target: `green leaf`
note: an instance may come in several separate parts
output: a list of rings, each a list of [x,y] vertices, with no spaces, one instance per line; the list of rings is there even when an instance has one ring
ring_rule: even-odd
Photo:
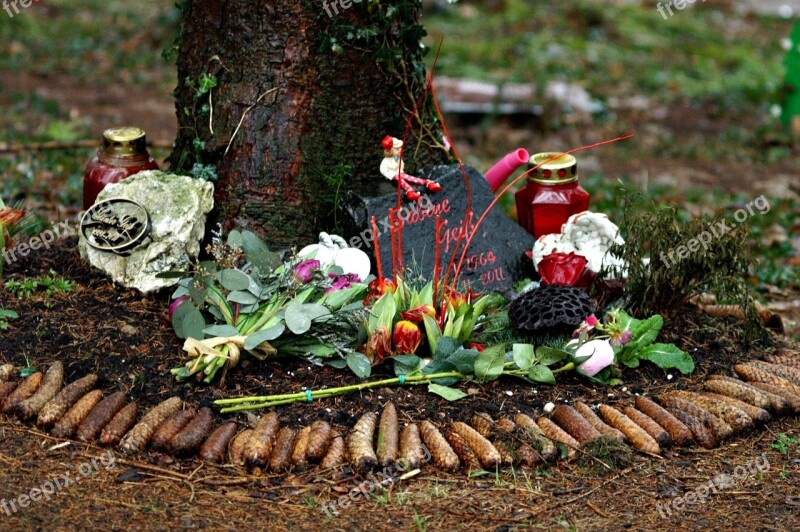
[[[286,325],[292,333],[299,335],[306,333],[311,327],[311,318],[305,313],[301,304],[296,303],[292,303],[285,309],[285,319]]]
[[[180,279],[186,277],[186,272],[176,271],[166,271],[168,272],[163,272],[156,274],[155,278],[164,279],[176,279],[176,278]]]
[[[184,320],[191,310],[196,309],[195,305],[187,303],[177,307],[171,319],[174,331],[179,338],[183,339],[188,338],[183,327]]]
[[[203,332],[206,327],[206,322],[200,311],[190,305],[190,309],[183,318],[181,325],[181,329],[184,335],[184,338],[192,338],[201,340],[205,337]]]
[[[330,359],[325,361],[326,364],[337,369],[343,369],[348,366],[347,365],[347,361],[344,359]]]
[[[226,299],[228,302],[237,303],[245,305],[249,305],[254,304],[258,302],[258,298],[250,292],[245,290],[235,291],[229,293]]]
[[[363,353],[354,353],[347,354],[346,361],[347,365],[356,376],[360,378],[368,378],[371,374],[371,362]]]
[[[489,347],[479,354],[475,362],[474,369],[475,378],[480,382],[486,382],[497,379],[503,373],[505,354],[505,347],[502,343],[494,346]]]
[[[270,327],[262,330],[248,336],[243,347],[247,350],[251,350],[265,342],[274,340],[280,337],[284,333],[286,328],[285,324],[282,322]]]
[[[430,383],[428,386],[428,391],[444,398],[449,401],[455,401],[463,398],[467,396],[467,394],[460,390],[446,386],[434,383]]]
[[[549,384],[556,384],[555,376],[552,372],[547,366],[541,365],[535,365],[531,366],[529,371],[528,376],[532,381]]]
[[[330,316],[331,314],[330,310],[324,306],[319,304],[313,303],[307,303],[302,305],[302,309],[304,314],[309,317],[309,319],[313,321],[326,316]]]
[[[663,326],[663,318],[656,314],[645,320],[633,320],[631,324],[631,342],[628,344],[635,344],[639,348],[648,346],[654,342]]]
[[[444,336],[437,341],[437,346],[434,353],[434,360],[445,360],[457,350],[461,348],[461,344],[454,338]]]
[[[220,283],[226,290],[233,291],[248,290],[250,287],[250,277],[239,270],[233,269],[225,269],[220,272]]]
[[[235,327],[228,325],[213,325],[202,330],[204,334],[210,337],[226,337],[237,336],[241,333]]]
[[[441,332],[435,319],[425,313],[423,316],[423,322],[429,346],[431,352],[435,352],[437,348],[438,342],[441,337]]]
[[[535,358],[534,346],[531,344],[513,344],[512,349],[513,359],[516,365],[522,370],[526,370],[532,366]]]
[[[676,369],[685,375],[693,372],[695,368],[693,358],[673,344],[658,343],[645,347],[638,352],[638,359],[647,360],[657,365],[663,369]]]
[[[458,372],[467,375],[473,375],[475,371],[475,365],[479,352],[472,349],[459,349],[450,355],[446,360],[446,362],[452,364]]]
[[[536,351],[537,362],[545,366],[549,366],[562,360],[569,357],[569,353],[562,349],[544,346],[540,346]]]
[[[421,358],[416,355],[400,355],[393,357],[395,375],[406,375],[417,371],[421,363]]]
[[[228,233],[227,240],[227,244],[232,247],[237,247],[242,248],[243,242],[243,237],[241,232],[237,230],[232,230]]]

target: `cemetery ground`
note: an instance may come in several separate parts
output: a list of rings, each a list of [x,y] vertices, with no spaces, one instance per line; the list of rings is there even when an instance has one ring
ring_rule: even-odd
[[[592,194],[591,209],[620,217],[613,195],[618,180],[645,193],[647,199],[676,206],[682,216],[735,211],[762,194],[770,201],[770,212],[750,217],[752,250],[760,262],[749,278],[758,299],[781,314],[786,331],[775,343],[797,347],[800,317],[800,227],[797,149],[777,130],[769,110],[781,90],[780,38],[790,35],[792,21],[697,7],[666,22],[650,7],[597,6],[534,8],[511,0],[512,13],[475,15],[471,3],[426,20],[432,47],[446,34],[439,75],[530,83],[561,75],[587,89],[604,107],[593,115],[543,100],[544,116],[453,117],[451,130],[465,162],[484,170],[505,152],[520,146],[536,151],[566,149],[631,131],[638,135],[624,144],[580,154],[584,187]],[[0,422],[0,499],[14,500],[49,481],[70,473],[75,480],[52,497],[0,515],[10,529],[146,528],[372,529],[565,528],[690,529],[694,528],[788,530],[800,526],[800,445],[800,420],[783,417],[711,451],[695,448],[666,451],[662,459],[640,456],[631,468],[609,472],[602,464],[563,461],[550,468],[469,477],[424,467],[421,474],[338,507],[339,516],[329,517],[321,506],[347,495],[360,479],[312,473],[252,476],[234,468],[173,459],[154,451],[116,459],[114,466],[79,475],[79,466],[103,455],[103,448],[79,444],[54,448],[60,441],[5,416]],[[93,149],[17,149],[13,146],[42,142],[70,143],[93,138],[109,123],[132,123],[144,128],[152,140],[169,142],[174,136],[174,65],[159,58],[176,34],[177,16],[164,0],[150,4],[84,1],[40,3],[11,20],[0,21],[0,125],[12,149],[1,156],[2,197],[20,200],[42,219],[30,236],[79,212],[81,177]],[[225,396],[275,393],[356,383],[351,374],[294,360],[243,365],[230,372],[223,386],[190,387],[176,383],[168,371],[182,361],[180,345],[165,314],[169,295],[147,296],[117,288],[80,261],[73,236],[7,265],[4,279],[31,289],[0,287],[0,306],[19,313],[0,337],[1,360],[41,367],[62,359],[67,381],[95,371],[104,389],[122,390],[147,407],[172,394],[204,407]],[[736,319],[716,319],[688,309],[666,319],[664,336],[693,356],[698,370],[686,377],[647,366],[625,372],[621,386],[606,389],[568,376],[554,386],[531,386],[511,380],[457,386],[471,395],[452,404],[419,388],[378,389],[331,400],[282,407],[279,414],[286,423],[305,424],[318,418],[349,427],[359,415],[393,400],[402,420],[467,420],[472,413],[540,412],[545,402],[580,399],[590,404],[676,388],[694,388],[708,376],[775,349],[766,344],[746,345]],[[704,502],[664,506],[763,454],[770,466],[720,490]],[[576,36],[555,48],[547,44],[560,32]],[[161,159],[169,152],[162,147],[153,151]],[[536,33],[521,43],[516,34]],[[589,49],[600,55],[593,64]]]

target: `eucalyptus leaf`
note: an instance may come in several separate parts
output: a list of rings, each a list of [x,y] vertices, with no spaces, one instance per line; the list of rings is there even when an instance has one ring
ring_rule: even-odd
[[[296,303],[291,303],[285,310],[284,316],[286,325],[293,334],[300,335],[306,333],[311,327],[311,318],[303,311],[303,305]]]
[[[243,237],[241,232],[237,230],[232,230],[228,233],[227,240],[227,245],[233,246],[241,248],[243,247]]]
[[[204,338],[203,332],[206,327],[206,322],[201,312],[196,308],[190,306],[191,308],[182,319],[181,328],[185,338],[194,338],[200,340]]]
[[[230,302],[235,303],[246,305],[250,305],[254,304],[258,302],[258,298],[254,295],[248,291],[241,290],[237,290],[229,293],[226,299]]]
[[[505,354],[505,347],[502,343],[494,346],[489,347],[479,354],[476,360],[474,368],[474,372],[476,379],[480,382],[488,382],[496,379],[503,373]]]
[[[237,336],[241,333],[235,327],[228,325],[213,325],[202,330],[207,336],[212,337],[228,337]]]
[[[183,327],[184,319],[190,312],[196,308],[195,306],[188,302],[177,307],[173,314],[171,319],[174,331],[179,338],[183,339],[188,338]]]
[[[303,311],[310,320],[316,320],[323,317],[332,315],[329,309],[322,305],[314,303],[306,303],[301,306]]]
[[[362,379],[367,378],[371,375],[371,362],[363,353],[354,353],[347,354],[346,361],[347,365],[355,375]]]
[[[265,342],[272,341],[280,337],[284,333],[286,328],[285,324],[281,322],[273,326],[255,333],[248,336],[243,347],[247,350],[251,350]]]
[[[226,290],[233,291],[248,290],[250,286],[250,277],[246,274],[239,270],[233,269],[225,269],[220,272],[220,283]]]
[[[186,277],[187,273],[179,271],[166,271],[168,272],[163,272],[156,274],[155,278],[164,279],[181,279]]]
[[[428,386],[428,391],[444,398],[449,401],[455,401],[463,398],[467,396],[467,394],[460,390],[446,386],[434,383],[430,383]]]
[[[532,381],[550,384],[556,384],[555,376],[552,372],[547,366],[541,365],[535,365],[529,368],[528,376]]]
[[[533,364],[535,357],[534,345],[530,344],[513,344],[512,349],[514,363],[521,369],[525,370],[529,369]]]

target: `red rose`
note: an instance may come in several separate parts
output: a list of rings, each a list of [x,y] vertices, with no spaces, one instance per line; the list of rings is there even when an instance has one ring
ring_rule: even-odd
[[[588,259],[571,251],[570,253],[553,253],[546,256],[538,263],[538,270],[543,285],[549,285],[572,286],[587,289],[596,275],[585,267]]]

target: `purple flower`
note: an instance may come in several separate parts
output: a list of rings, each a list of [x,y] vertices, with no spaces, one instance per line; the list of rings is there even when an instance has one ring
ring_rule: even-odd
[[[333,273],[329,273],[329,277],[335,280],[333,282],[323,293],[327,294],[344,289],[350,288],[352,283],[357,283],[361,281],[357,274],[351,273],[340,275]]]
[[[321,264],[319,260],[313,259],[307,259],[297,264],[294,269],[293,276],[297,281],[305,284],[310,282],[313,277],[313,273],[320,268]]]
[[[184,303],[189,300],[189,296],[183,295],[173,300],[170,304],[168,310],[169,317],[171,318],[176,310]]]
[[[630,330],[626,329],[620,332],[611,334],[610,344],[613,346],[618,347],[622,346],[630,342],[632,338],[632,334]]]

